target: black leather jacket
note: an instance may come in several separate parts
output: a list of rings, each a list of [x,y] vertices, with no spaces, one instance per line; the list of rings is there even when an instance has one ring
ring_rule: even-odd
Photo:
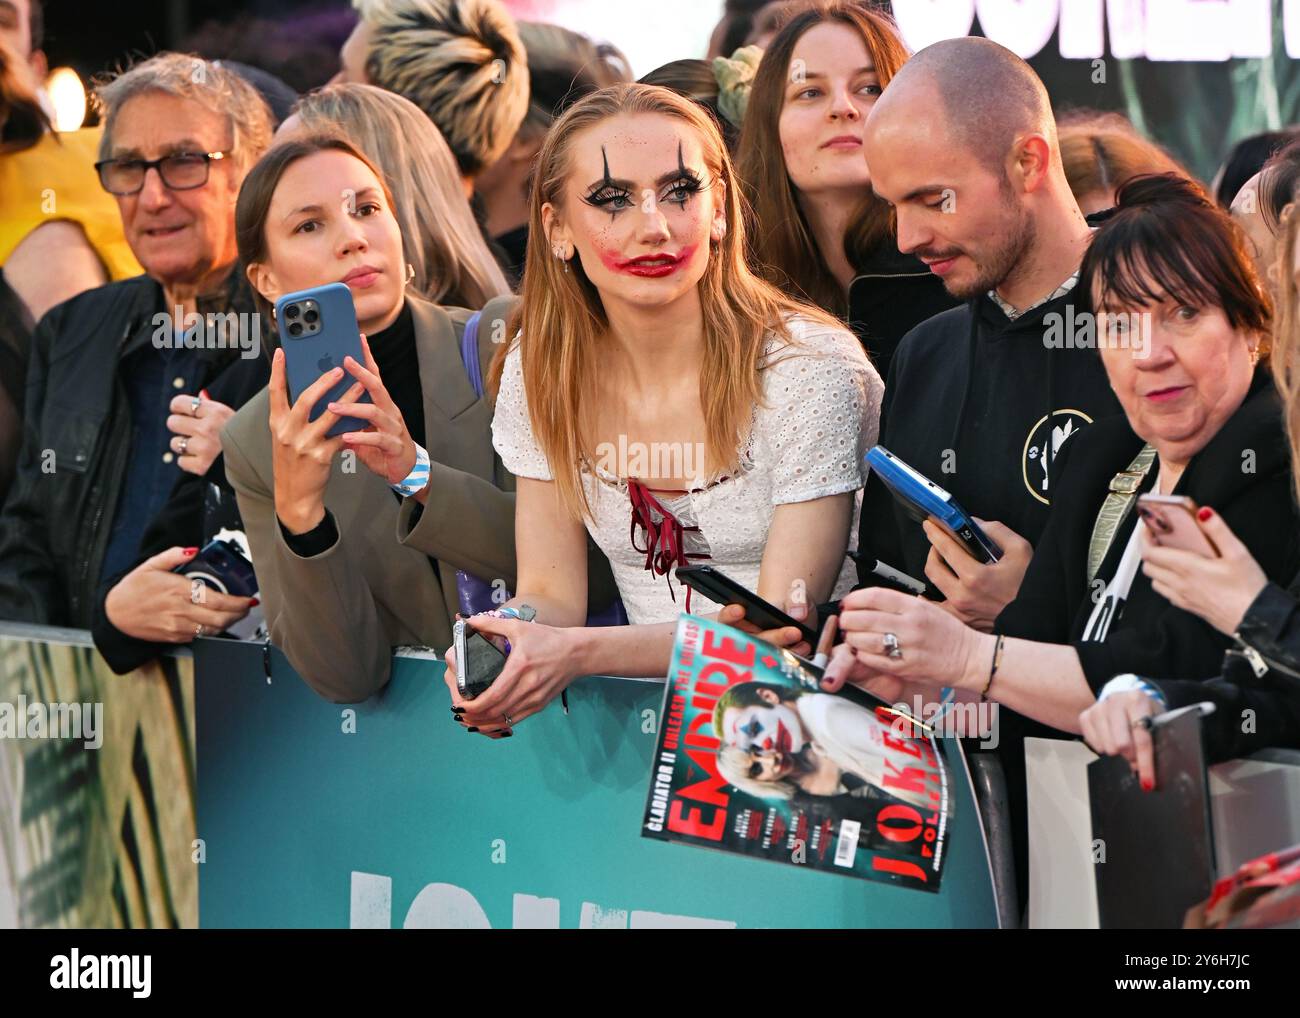
[[[1234,646],[1226,652],[1222,676],[1207,682],[1164,680],[1152,680],[1167,698],[1171,709],[1202,701],[1212,702],[1217,709],[1203,723],[1207,754],[1211,763],[1239,757],[1267,748],[1300,748],[1300,575],[1285,589],[1271,581],[1248,608],[1239,627]]]
[[[0,619],[83,628],[90,628],[99,575],[130,454],[131,409],[118,368],[123,357],[152,341],[155,314],[167,310],[161,285],[146,275],[90,290],[52,309],[38,324],[32,340],[28,368],[22,444],[15,479],[0,516]],[[235,270],[220,291],[197,302],[200,314],[253,311],[252,296],[241,272]],[[242,353],[235,348],[195,351],[205,364],[200,375],[205,386]]]
[[[1275,681],[1292,683],[1300,688],[1300,575],[1285,590],[1275,583],[1267,584],[1246,612],[1237,634],[1238,649],[1229,653],[1241,654],[1258,678],[1271,672]]]

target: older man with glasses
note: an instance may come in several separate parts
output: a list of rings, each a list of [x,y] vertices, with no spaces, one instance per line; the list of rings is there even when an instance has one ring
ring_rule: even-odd
[[[117,200],[125,236],[145,275],[88,291],[52,309],[38,325],[32,344],[23,440],[16,478],[0,518],[0,618],[90,628],[101,586],[135,567],[142,536],[184,473],[206,475],[220,454],[219,429],[238,406],[264,383],[265,371],[252,301],[241,273],[237,273],[234,209],[243,176],[270,143],[273,120],[256,89],[228,68],[187,56],[164,52],[124,72],[97,92],[104,126],[97,172],[102,186]],[[211,605],[192,605],[196,617]]]

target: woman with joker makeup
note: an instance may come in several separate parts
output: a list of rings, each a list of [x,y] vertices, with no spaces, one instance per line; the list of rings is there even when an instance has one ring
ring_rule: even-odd
[[[677,567],[706,561],[762,598],[781,600],[796,580],[810,605],[845,595],[855,582],[853,521],[864,479],[862,455],[876,438],[883,384],[852,333],[823,311],[790,298],[757,276],[747,261],[746,228],[735,174],[717,126],[700,107],[664,87],[621,84],[593,93],[572,106],[550,131],[538,159],[521,307],[494,365],[493,445],[518,483],[515,520],[519,579],[509,606],[529,605],[537,611],[533,622],[474,616],[474,629],[513,645],[504,669],[488,691],[469,701],[458,694],[456,654],[448,655],[446,676],[456,720],[488,737],[502,738],[582,675],[663,676],[671,655],[677,618],[683,609],[738,625],[744,610],[692,595],[675,577]],[[585,561],[589,536],[607,557],[632,626],[583,627],[587,599]],[[796,627],[765,636],[797,653],[808,651]]]

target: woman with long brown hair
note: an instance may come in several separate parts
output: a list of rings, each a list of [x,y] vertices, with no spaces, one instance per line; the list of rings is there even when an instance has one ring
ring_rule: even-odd
[[[877,98],[909,56],[888,16],[853,2],[816,5],[793,16],[772,40],[755,75],[739,143],[738,169],[753,211],[754,245],[758,266],[769,282],[848,321],[884,376],[897,343],[914,325],[956,303],[920,260],[897,252],[888,205],[873,194],[862,142],[865,121]]]
[[[490,735],[502,736],[582,674],[664,675],[679,613],[719,608],[684,589],[672,575],[678,566],[706,562],[766,598],[780,602],[798,579],[813,602],[848,592],[854,576],[846,557],[856,493],[863,483],[861,456],[877,432],[882,383],[851,333],[827,314],[788,298],[746,265],[745,225],[730,159],[715,123],[699,106],[667,89],[637,84],[606,88],[577,103],[556,123],[540,154],[531,214],[532,244],[528,251],[518,332],[494,367],[498,387],[493,444],[517,480],[516,540],[520,578],[510,607],[532,606],[536,622],[475,616],[474,628],[508,640],[514,650],[491,690],[467,702],[457,692],[455,656],[448,659],[447,679],[460,719]],[[608,557],[632,626],[606,629],[581,628],[586,601],[584,553],[588,532]]]

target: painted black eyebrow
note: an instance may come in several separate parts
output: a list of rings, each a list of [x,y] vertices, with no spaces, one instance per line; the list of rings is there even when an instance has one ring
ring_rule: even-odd
[[[594,192],[618,185],[629,188],[633,185],[628,181],[617,181],[611,178],[608,163],[606,148],[603,144],[601,147],[603,167],[603,175],[600,180],[591,185],[588,191]]]
[[[616,187],[631,191],[635,186],[635,182],[621,178],[610,178],[607,157],[604,146],[602,146],[602,156],[604,163],[604,176],[589,187],[588,193],[594,193],[609,187]],[[698,179],[698,175],[684,164],[682,148],[682,144],[679,138],[678,149],[678,169],[660,175],[654,182],[657,187],[684,177]]]

